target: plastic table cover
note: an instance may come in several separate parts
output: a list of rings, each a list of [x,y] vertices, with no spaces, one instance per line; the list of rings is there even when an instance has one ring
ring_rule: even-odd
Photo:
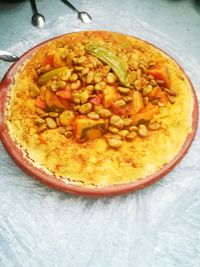
[[[100,267],[104,266],[117,267],[127,266],[141,267],[178,266],[185,267],[200,266],[200,134],[198,130],[194,143],[188,153],[178,166],[169,174],[155,184],[145,189],[127,195],[108,198],[92,199],[70,195],[50,189],[27,175],[17,167],[0,143],[0,267],[34,267],[41,266],[78,267]],[[31,47],[40,42],[60,34],[81,30],[98,29],[104,29],[121,32],[137,36],[154,44],[164,50],[179,62],[191,79],[195,87],[198,98],[200,94],[200,64],[194,58],[188,57],[184,48],[163,33],[152,29],[151,25],[145,23],[128,11],[115,10],[110,14],[105,2],[96,9],[92,9],[93,23],[87,26],[75,19],[73,14],[58,18],[54,23],[47,23],[44,29],[24,34],[23,40],[11,46],[9,50],[21,54]],[[84,10],[90,10],[91,1],[84,1]],[[7,63],[1,63],[2,74],[7,68]]]

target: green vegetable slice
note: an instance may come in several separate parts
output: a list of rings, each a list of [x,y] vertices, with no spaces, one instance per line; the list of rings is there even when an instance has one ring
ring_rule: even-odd
[[[128,73],[128,64],[121,58],[120,58],[114,53],[108,49],[103,46],[96,44],[88,44],[85,48],[87,52],[95,56],[103,62],[110,66],[113,71],[118,78],[121,84],[126,87],[130,87],[130,83],[129,83],[127,75]]]
[[[50,71],[45,73],[39,77],[38,82],[38,84],[42,85],[45,84],[55,76],[58,76],[60,79],[60,76],[65,74],[69,69],[68,67],[59,67],[61,68],[54,69]]]

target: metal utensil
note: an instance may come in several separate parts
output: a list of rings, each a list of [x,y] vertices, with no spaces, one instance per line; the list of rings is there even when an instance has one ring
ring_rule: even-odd
[[[84,11],[80,11],[75,7],[67,0],[62,0],[63,4],[64,3],[69,7],[76,12],[77,12],[78,16],[78,17],[82,22],[88,24],[86,23],[91,23],[92,19],[92,18],[88,13]]]
[[[18,60],[20,58],[16,56],[11,53],[6,51],[0,50],[0,59],[5,60],[3,61],[14,62]]]
[[[38,12],[35,0],[30,0],[31,5],[33,13],[32,20],[33,27],[34,26],[41,28],[44,25],[45,21],[45,17],[41,14]]]

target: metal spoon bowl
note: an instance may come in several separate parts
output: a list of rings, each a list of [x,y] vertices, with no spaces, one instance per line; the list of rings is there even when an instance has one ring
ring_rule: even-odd
[[[44,25],[45,21],[45,17],[41,14],[38,12],[35,0],[30,0],[31,5],[33,13],[32,20],[32,25],[37,27],[40,28]]]
[[[83,23],[88,24],[86,23],[91,23],[92,19],[92,18],[88,13],[84,11],[80,11],[67,0],[62,0],[63,4],[64,3],[74,11],[77,12],[78,16],[78,17]]]
[[[35,13],[32,17],[32,25],[37,27],[40,28],[44,25],[45,21],[45,17],[41,14],[39,13]]]
[[[91,23],[92,19],[92,18],[87,12],[83,11],[79,11],[78,13],[78,17],[82,22],[86,24]]]
[[[20,58],[16,56],[11,53],[6,51],[0,50],[0,59],[1,59],[8,62],[14,62],[18,60]]]

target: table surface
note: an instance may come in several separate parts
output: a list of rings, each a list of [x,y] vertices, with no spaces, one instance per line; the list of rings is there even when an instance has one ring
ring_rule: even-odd
[[[1,144],[0,146],[0,266],[5,267],[50,266],[89,267],[123,267],[132,266],[136,267],[151,266],[156,267],[165,266],[195,267],[200,266],[200,193],[200,139],[198,133],[195,141],[186,157],[172,172],[159,182],[141,191],[113,198],[91,199],[64,194],[50,189],[29,177],[21,171],[9,157]],[[94,19],[90,26],[83,25],[77,20],[77,15],[60,1],[50,0],[37,0],[38,9],[46,18],[45,29],[37,29],[31,25],[31,19],[32,13],[29,1],[0,1],[0,49],[9,50],[19,55],[35,44],[52,36],[70,31],[86,29],[110,29],[136,34],[142,37],[153,40],[183,63],[195,86],[198,97],[200,90],[200,1],[184,0],[142,0],[126,1],[114,0],[110,1],[102,0],[73,0],[74,5],[89,12]],[[0,79],[11,64],[0,62]]]

